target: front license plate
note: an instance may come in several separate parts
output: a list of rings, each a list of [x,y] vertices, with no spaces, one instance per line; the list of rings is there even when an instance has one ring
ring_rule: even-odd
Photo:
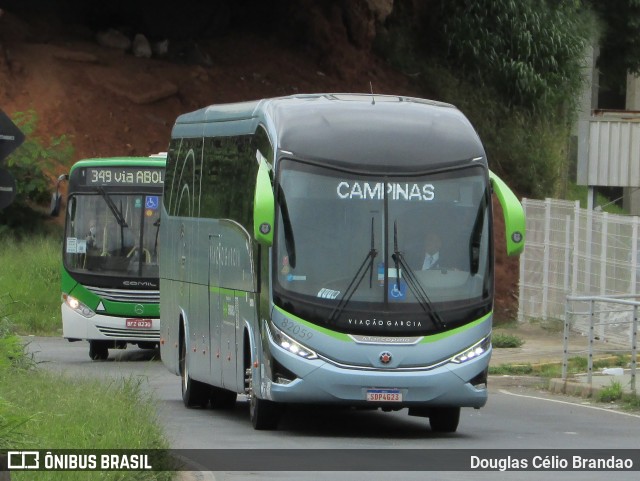
[[[152,327],[152,320],[148,319],[126,319],[126,327],[129,328],[143,328],[148,329]]]
[[[367,401],[374,402],[402,402],[402,392],[398,389],[368,389],[366,393]]]

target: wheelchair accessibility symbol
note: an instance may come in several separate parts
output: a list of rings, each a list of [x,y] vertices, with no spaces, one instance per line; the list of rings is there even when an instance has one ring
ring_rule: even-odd
[[[148,209],[156,210],[158,208],[159,202],[159,196],[146,196],[145,204],[145,208]]]
[[[393,302],[394,301],[400,301],[406,299],[407,286],[406,282],[396,280],[389,283],[388,295],[389,301]]]

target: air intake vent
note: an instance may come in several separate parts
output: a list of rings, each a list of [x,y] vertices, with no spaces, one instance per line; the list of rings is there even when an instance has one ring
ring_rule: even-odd
[[[159,290],[131,290],[104,288],[85,286],[89,291],[104,299],[117,302],[140,303],[146,303],[159,304],[160,296]]]
[[[120,328],[116,328],[104,326],[96,326],[101,333],[105,336],[116,339],[130,339],[132,338],[153,341],[159,341],[160,338],[160,334],[159,330]]]

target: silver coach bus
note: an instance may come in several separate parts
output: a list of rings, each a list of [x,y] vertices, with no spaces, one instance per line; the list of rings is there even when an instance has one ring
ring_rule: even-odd
[[[182,395],[185,406],[233,407],[238,394],[246,394],[254,429],[276,429],[281,411],[289,403],[332,404],[393,410],[408,408],[410,415],[428,417],[432,431],[452,432],[457,429],[461,407],[481,408],[487,401],[486,379],[490,356],[494,281],[491,191],[496,193],[505,214],[508,254],[518,254],[524,246],[524,215],[520,203],[506,185],[490,171],[481,141],[466,117],[452,105],[415,98],[348,94],[317,94],[217,105],[179,116],[174,126],[168,154],[160,234],[161,358],[169,369],[182,377]],[[427,264],[425,255],[433,243],[438,251]]]

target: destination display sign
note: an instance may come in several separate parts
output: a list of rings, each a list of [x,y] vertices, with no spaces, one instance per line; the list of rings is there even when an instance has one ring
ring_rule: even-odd
[[[84,171],[84,183],[88,186],[163,186],[164,182],[164,168],[142,167],[87,167]]]

